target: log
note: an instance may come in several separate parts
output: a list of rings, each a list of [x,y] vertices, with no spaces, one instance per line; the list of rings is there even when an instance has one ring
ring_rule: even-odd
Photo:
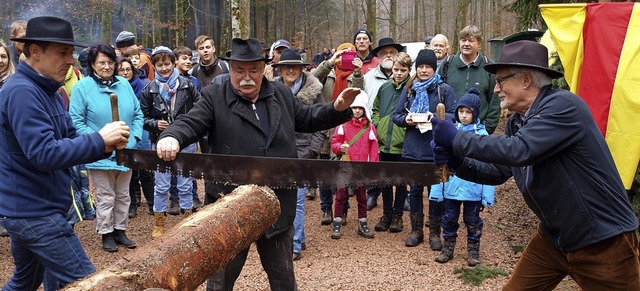
[[[147,288],[162,288],[170,290],[194,290],[227,264],[241,251],[247,248],[264,233],[280,216],[280,205],[275,193],[270,188],[253,185],[246,185],[239,187],[213,204],[208,205],[171,228],[162,236],[138,248],[108,268],[92,275],[67,287],[65,290],[143,290]]]

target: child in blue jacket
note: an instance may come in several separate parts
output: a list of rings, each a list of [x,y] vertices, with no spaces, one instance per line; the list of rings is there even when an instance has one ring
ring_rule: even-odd
[[[444,201],[444,212],[441,222],[444,241],[442,251],[435,260],[440,263],[445,263],[453,258],[459,224],[460,207],[464,204],[463,220],[467,228],[467,262],[469,266],[474,266],[480,263],[479,254],[479,247],[483,226],[483,221],[479,214],[485,206],[493,206],[495,186],[484,185],[464,180],[456,176],[451,176],[448,182],[432,185],[430,193],[430,200]],[[479,91],[475,88],[470,88],[468,92],[459,99],[456,111],[456,125],[458,129],[475,133],[481,135],[488,135],[484,125],[480,123],[478,116],[480,108]]]

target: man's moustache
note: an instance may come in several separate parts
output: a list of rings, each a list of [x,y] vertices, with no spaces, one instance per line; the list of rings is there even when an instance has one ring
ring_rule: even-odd
[[[255,86],[256,84],[253,80],[249,80],[249,81],[242,80],[239,85],[242,86]]]

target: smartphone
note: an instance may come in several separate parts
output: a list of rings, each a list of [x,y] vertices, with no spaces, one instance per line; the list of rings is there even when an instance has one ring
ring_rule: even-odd
[[[341,60],[342,68],[346,70],[351,70],[355,69],[354,65],[352,64],[353,60],[357,57],[357,53],[354,51],[345,51],[341,56],[342,59]]]

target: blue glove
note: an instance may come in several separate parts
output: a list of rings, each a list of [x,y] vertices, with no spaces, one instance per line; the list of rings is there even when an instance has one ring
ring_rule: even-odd
[[[435,143],[440,146],[444,146],[445,148],[452,149],[454,140],[456,135],[458,131],[452,121],[447,119],[443,120],[439,120],[439,119],[435,117],[431,119],[433,127],[433,135]]]
[[[432,148],[435,163],[439,165],[443,164],[447,164],[449,168],[454,170],[461,166],[465,158],[459,157],[454,155],[453,150],[450,148],[448,149],[443,146],[437,145],[433,139],[430,144]]]

